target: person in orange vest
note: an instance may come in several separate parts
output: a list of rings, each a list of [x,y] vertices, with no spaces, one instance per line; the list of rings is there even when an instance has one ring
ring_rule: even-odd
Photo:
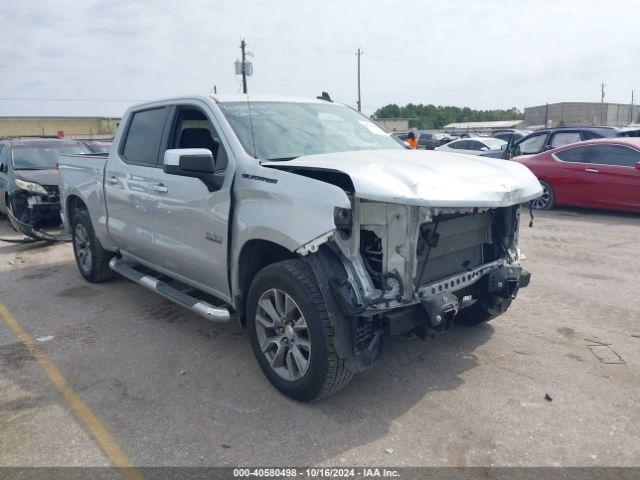
[[[418,148],[418,142],[416,136],[414,132],[409,132],[407,139],[407,142],[411,148],[416,149]]]

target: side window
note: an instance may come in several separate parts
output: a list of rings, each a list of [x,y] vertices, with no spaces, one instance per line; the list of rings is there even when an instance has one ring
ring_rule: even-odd
[[[475,150],[479,151],[480,150],[484,147],[486,147],[487,146],[478,141],[473,140],[469,140],[468,142],[467,140],[467,148],[465,149],[471,150]]]
[[[525,139],[518,144],[517,144],[516,148],[519,149],[519,154],[535,154],[540,152],[543,148],[547,137],[547,133],[542,133],[540,134],[531,136]]]
[[[609,165],[627,167],[633,167],[640,162],[640,152],[628,147],[617,145],[594,145],[589,148],[589,155],[590,163],[605,165]]]
[[[582,139],[585,140],[589,140],[599,138],[603,138],[599,134],[592,131],[585,130],[583,131],[582,132]]]
[[[6,169],[5,166],[6,162],[5,161],[4,152],[5,150],[4,145],[0,145],[0,172],[6,173]]]
[[[169,148],[175,149],[184,148],[204,148],[210,150],[216,162],[216,170],[221,171],[227,168],[227,156],[218,134],[213,125],[206,115],[199,109],[191,107],[178,107],[169,142]]]
[[[550,145],[554,148],[579,142],[581,141],[581,137],[580,132],[560,132],[552,135]]]
[[[129,124],[124,145],[122,149],[121,153],[127,163],[154,166],[156,165],[167,112],[167,108],[164,107],[135,112],[132,117]]]
[[[589,147],[578,147],[574,148],[571,148],[554,154],[557,158],[565,162],[576,163],[590,163]]]
[[[463,149],[467,149],[467,147],[468,141],[464,140],[462,140],[460,141],[455,142],[449,146],[452,147],[450,148],[465,150]]]

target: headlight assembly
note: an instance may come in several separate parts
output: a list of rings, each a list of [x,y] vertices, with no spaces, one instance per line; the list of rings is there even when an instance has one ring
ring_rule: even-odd
[[[15,185],[19,188],[35,194],[48,195],[47,190],[41,185],[37,183],[25,181],[19,179],[15,179]]]

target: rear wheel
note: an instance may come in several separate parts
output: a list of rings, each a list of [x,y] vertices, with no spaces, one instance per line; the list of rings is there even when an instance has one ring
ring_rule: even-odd
[[[99,283],[112,279],[115,274],[109,266],[109,262],[114,254],[103,249],[98,239],[95,235],[89,215],[86,210],[78,210],[75,214],[72,224],[72,240],[75,258],[80,272],[87,281],[94,283]]]
[[[247,302],[247,322],[253,350],[261,369],[272,384],[283,393],[297,400],[308,401],[330,395],[346,385],[352,377],[352,373],[336,353],[333,340],[335,333],[328,316],[325,303],[317,285],[314,274],[305,263],[299,260],[287,260],[267,266],[256,275],[249,290]]]
[[[540,183],[543,188],[543,192],[541,196],[537,198],[532,201],[532,208],[538,210],[548,210],[552,209],[555,205],[555,194],[552,187],[546,182],[540,179]]]

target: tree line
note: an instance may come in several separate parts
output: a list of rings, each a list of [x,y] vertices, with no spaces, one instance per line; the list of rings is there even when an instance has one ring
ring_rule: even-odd
[[[468,107],[442,106],[415,104],[410,103],[404,106],[399,106],[396,104],[390,104],[380,108],[373,114],[373,118],[409,118],[409,127],[421,129],[439,129],[450,123],[511,120],[523,119],[523,113],[518,109],[514,107],[510,109],[478,110],[472,109]]]

